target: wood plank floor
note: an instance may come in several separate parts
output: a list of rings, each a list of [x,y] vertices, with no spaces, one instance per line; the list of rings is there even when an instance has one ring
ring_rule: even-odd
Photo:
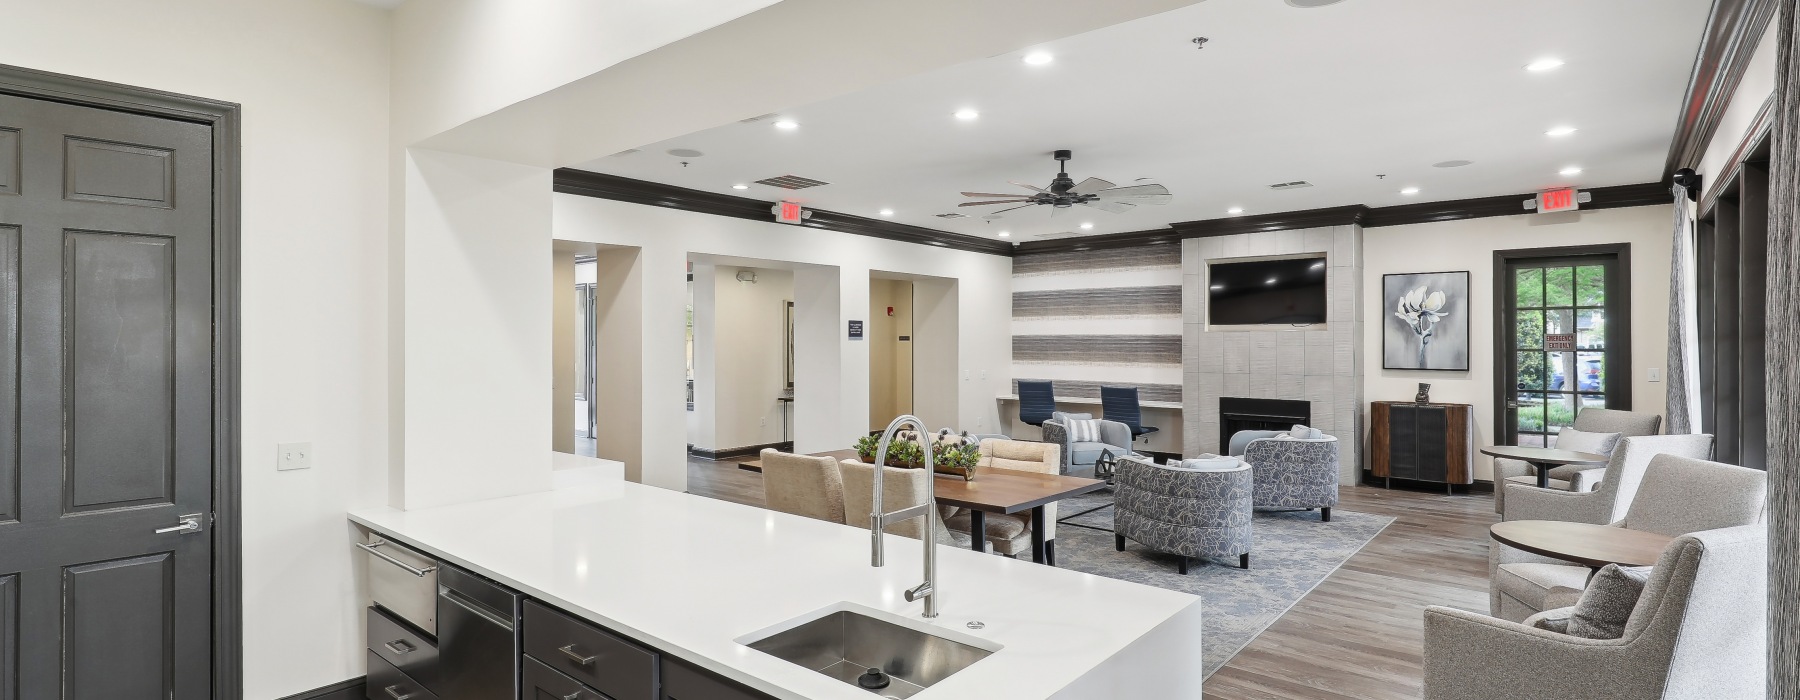
[[[1480,611],[1487,610],[1487,527],[1496,521],[1490,494],[1445,496],[1437,490],[1415,491],[1358,486],[1341,489],[1339,510],[1394,516],[1397,520],[1206,681],[1205,700],[1375,700],[1420,698],[1422,677],[1422,611],[1426,605],[1444,605]],[[699,495],[761,507],[763,499],[760,475],[735,468],[735,463],[689,460],[689,492]]]

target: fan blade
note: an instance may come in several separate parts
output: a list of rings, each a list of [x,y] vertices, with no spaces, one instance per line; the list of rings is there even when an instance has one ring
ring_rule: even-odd
[[[1007,181],[1011,184],[1029,189],[1041,193],[1048,193],[1049,191],[1039,187],[1015,181]]]
[[[996,204],[1007,203],[1030,202],[1030,199],[1021,198],[1019,199],[1013,199],[975,202],[967,202],[958,204],[959,207],[978,206],[982,206]]]
[[[988,219],[998,219],[1002,213],[1032,206],[1032,204],[1028,204],[996,211],[982,217]]]
[[[1005,194],[995,193],[967,192],[961,192],[962,195],[970,197],[985,197],[1008,198],[1014,198],[1021,197],[1021,195],[1009,193]]]
[[[1076,194],[1088,194],[1117,187],[1113,183],[1097,178],[1089,177],[1074,186],[1069,192]]]
[[[1086,206],[1117,214],[1129,213],[1136,206],[1130,203],[1117,201],[1097,200],[1099,201],[1081,203],[1082,206]]]
[[[1173,195],[1163,185],[1149,184],[1145,185],[1112,188],[1090,193],[1106,201],[1131,201],[1135,203],[1160,205],[1165,204],[1172,200]]]

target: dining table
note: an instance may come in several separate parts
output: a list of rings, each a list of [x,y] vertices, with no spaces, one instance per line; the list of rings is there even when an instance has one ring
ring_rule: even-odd
[[[1481,453],[1489,456],[1519,460],[1532,465],[1536,471],[1537,487],[1548,488],[1549,472],[1555,467],[1567,465],[1605,465],[1609,458],[1605,455],[1567,450],[1524,446],[1491,446],[1480,449]],[[1504,488],[1503,484],[1496,483],[1496,488]]]
[[[1048,527],[1046,506],[1057,501],[1107,488],[1105,480],[1055,474],[996,468],[979,468],[972,479],[950,474],[936,474],[935,499],[938,504],[970,509],[970,533],[984,533],[988,514],[1012,515],[1028,511],[1031,524],[1031,549],[1033,562],[1055,566],[1054,541],[1044,536]],[[857,450],[820,451],[811,455],[853,460],[860,459]],[[761,459],[752,459],[738,464],[738,469],[761,473]],[[986,537],[971,534],[971,548],[977,551],[987,551]]]

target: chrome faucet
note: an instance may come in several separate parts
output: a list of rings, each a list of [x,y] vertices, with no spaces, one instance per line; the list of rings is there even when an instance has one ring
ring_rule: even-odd
[[[910,602],[924,599],[924,618],[934,618],[938,616],[935,579],[936,533],[939,517],[935,502],[935,481],[929,432],[921,420],[914,415],[902,415],[895,419],[884,431],[879,442],[874,465],[873,506],[870,516],[872,536],[872,567],[884,566],[884,538],[886,525],[924,516],[925,524],[922,540],[924,550],[923,561],[924,582],[904,592],[905,599]],[[914,426],[924,442],[924,468],[927,473],[925,498],[922,504],[883,514],[883,471],[888,448],[897,430],[909,423]]]

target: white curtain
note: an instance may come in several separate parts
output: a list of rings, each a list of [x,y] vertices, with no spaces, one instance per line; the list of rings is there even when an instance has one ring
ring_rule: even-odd
[[[1699,431],[1700,417],[1699,369],[1696,307],[1697,303],[1695,220],[1692,202],[1685,187],[1676,184],[1673,189],[1675,207],[1672,249],[1672,265],[1670,282],[1667,384],[1667,433],[1672,434],[1691,434]]]

